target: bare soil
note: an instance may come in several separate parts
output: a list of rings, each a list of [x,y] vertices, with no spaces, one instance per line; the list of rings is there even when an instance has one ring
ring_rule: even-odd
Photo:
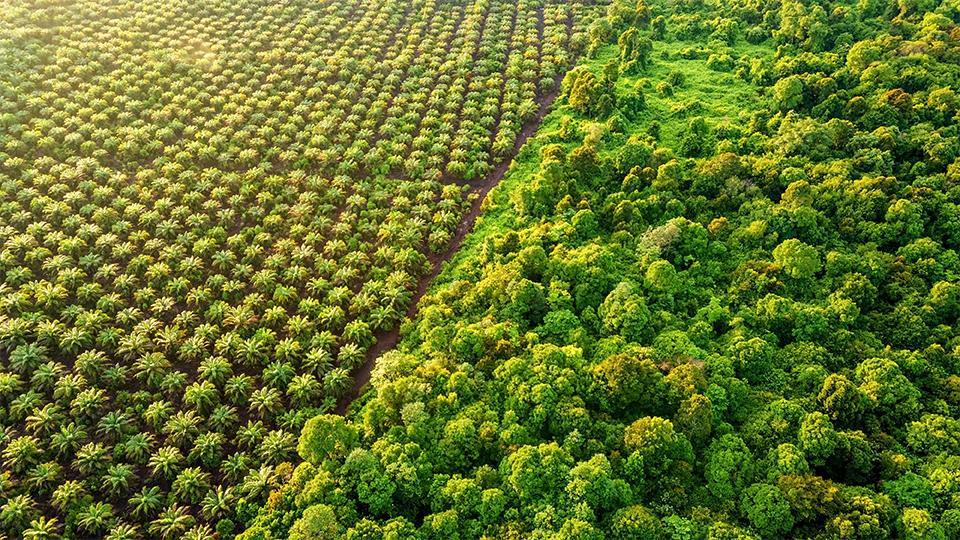
[[[552,91],[537,97],[538,111],[536,116],[525,124],[519,133],[513,149],[509,156],[503,159],[492,171],[479,181],[471,183],[472,188],[470,193],[477,195],[472,204],[470,211],[464,215],[446,251],[440,254],[428,253],[431,271],[419,279],[417,290],[411,300],[411,304],[406,314],[407,319],[414,319],[418,313],[420,301],[445,264],[458,252],[466,237],[473,229],[477,219],[480,215],[483,202],[489,193],[504,177],[508,171],[513,160],[527,141],[536,131],[549,111],[560,92],[560,83],[564,74],[557,75]],[[370,381],[372,371],[378,358],[384,353],[394,348],[399,340],[401,323],[397,323],[393,328],[375,333],[376,343],[367,351],[364,362],[353,374],[354,382],[353,386],[338,402],[334,412],[340,415],[345,415],[349,407],[361,394]],[[538,31],[542,42],[544,27],[542,7],[538,23]],[[572,33],[572,19],[568,18],[568,33]]]

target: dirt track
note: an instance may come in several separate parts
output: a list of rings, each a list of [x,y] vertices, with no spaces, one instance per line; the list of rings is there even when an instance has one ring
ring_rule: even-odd
[[[411,304],[405,317],[412,320],[418,313],[420,301],[442,269],[444,264],[458,252],[465,238],[473,228],[481,212],[481,206],[488,193],[504,178],[514,158],[525,143],[536,131],[545,117],[549,112],[560,91],[561,74],[557,77],[553,90],[537,98],[538,110],[536,116],[527,122],[519,133],[512,152],[481,180],[471,183],[472,188],[470,193],[477,195],[469,211],[464,215],[447,249],[442,254],[429,254],[428,259],[431,266],[431,271],[419,279],[417,289],[411,300]],[[367,352],[363,363],[352,375],[354,379],[353,387],[339,400],[334,412],[341,415],[345,414],[351,403],[360,396],[363,389],[369,382],[377,359],[384,353],[394,348],[398,342],[401,324],[397,323],[392,329],[375,333],[376,342]]]

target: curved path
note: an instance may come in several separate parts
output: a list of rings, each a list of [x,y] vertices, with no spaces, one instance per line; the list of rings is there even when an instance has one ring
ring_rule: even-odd
[[[553,90],[537,99],[539,107],[536,116],[525,124],[518,137],[510,156],[501,161],[498,166],[482,179],[474,184],[470,193],[478,195],[472,204],[470,211],[463,217],[449,246],[443,253],[429,255],[431,271],[419,279],[418,286],[406,315],[407,320],[415,318],[419,309],[419,302],[442,269],[443,265],[458,251],[467,235],[472,229],[481,212],[481,206],[488,193],[504,178],[515,156],[530,137],[534,134],[559,94],[561,76],[558,77]],[[350,404],[361,395],[363,389],[369,383],[372,370],[378,358],[384,353],[394,348],[398,342],[401,323],[397,323],[392,329],[375,333],[376,343],[367,351],[364,363],[353,373],[354,381],[353,387],[339,400],[334,412],[341,415],[345,414]]]
[[[461,220],[454,236],[443,253],[427,255],[432,269],[418,280],[418,286],[405,317],[412,320],[418,315],[420,301],[445,264],[461,247],[467,235],[471,232],[480,213],[483,202],[490,191],[499,184],[508,171],[513,160],[526,142],[537,130],[559,94],[562,79],[565,73],[559,73],[556,78],[553,89],[537,98],[538,110],[534,118],[526,122],[518,135],[511,153],[480,181],[471,184],[473,188],[469,193],[477,195],[469,211]],[[335,414],[345,415],[350,405],[360,396],[369,382],[377,359],[384,353],[394,348],[399,340],[401,321],[392,328],[374,333],[376,342],[366,353],[364,363],[352,374],[354,381],[352,388],[341,397],[334,410]],[[541,44],[543,39],[544,25],[542,6],[538,20],[538,29]],[[567,17],[568,37],[572,32],[572,18]]]

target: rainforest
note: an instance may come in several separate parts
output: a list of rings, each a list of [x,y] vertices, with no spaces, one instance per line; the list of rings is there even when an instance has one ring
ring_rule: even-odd
[[[0,539],[215,540],[541,540],[956,539],[960,537],[960,9],[959,0],[0,0]]]

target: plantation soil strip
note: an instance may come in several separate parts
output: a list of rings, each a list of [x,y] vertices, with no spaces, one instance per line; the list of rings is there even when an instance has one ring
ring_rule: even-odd
[[[526,142],[536,131],[559,95],[564,72],[557,76],[552,90],[538,98],[538,111],[536,116],[525,124],[518,136],[513,150],[508,157],[502,160],[495,169],[474,185],[470,193],[478,195],[472,204],[471,209],[462,219],[446,251],[440,254],[429,254],[428,259],[431,265],[431,271],[419,279],[417,289],[405,318],[413,320],[418,313],[420,301],[447,261],[458,251],[481,213],[481,206],[487,195],[504,177],[508,171],[513,160]],[[375,344],[368,350],[363,364],[354,374],[354,385],[338,402],[334,412],[339,415],[345,415],[350,405],[360,396],[370,380],[372,371],[378,358],[384,353],[395,348],[399,340],[401,321],[388,330],[375,332]],[[568,33],[573,22],[568,18]],[[542,27],[543,16],[541,11],[540,23]]]

